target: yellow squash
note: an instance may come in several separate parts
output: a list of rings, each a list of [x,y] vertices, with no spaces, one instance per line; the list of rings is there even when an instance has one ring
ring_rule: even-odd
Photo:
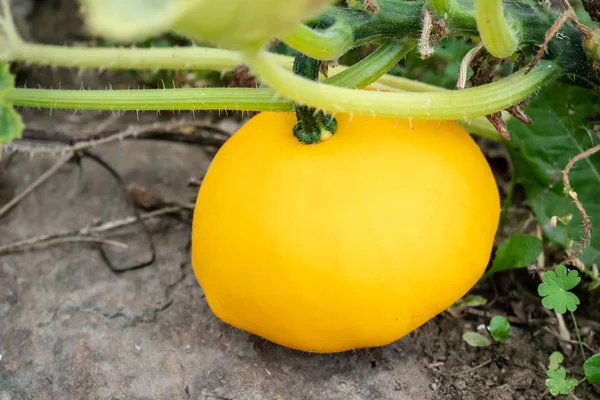
[[[213,312],[224,322],[284,346],[309,352],[322,353],[385,345],[400,338],[441,312],[466,293],[481,276],[489,260],[500,212],[499,194],[489,166],[477,145],[459,124],[448,121],[416,121],[337,115],[338,130],[330,139],[314,145],[301,145],[292,134],[295,116],[287,113],[261,113],[245,124],[219,151],[209,169],[199,193],[194,216],[192,250],[193,268]]]

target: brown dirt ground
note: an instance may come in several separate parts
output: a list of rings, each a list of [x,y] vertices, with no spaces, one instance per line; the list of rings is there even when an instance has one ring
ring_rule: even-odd
[[[309,355],[277,346],[219,322],[210,311],[192,272],[189,259],[190,217],[189,211],[145,221],[156,247],[156,261],[144,268],[115,275],[107,266],[95,243],[68,243],[0,256],[0,400],[35,399],[378,399],[424,400],[435,399],[541,399],[545,389],[544,365],[553,350],[565,351],[568,375],[582,379],[581,358],[575,346],[558,341],[556,317],[542,309],[535,293],[537,278],[522,271],[483,282],[472,290],[493,302],[485,307],[443,313],[409,335],[388,346],[329,355]],[[67,163],[47,182],[0,219],[0,245],[42,234],[80,228],[133,215],[120,189],[107,171],[85,157],[80,164]],[[123,141],[94,148],[123,178],[125,184],[137,183],[169,201],[189,203],[195,199],[197,187],[187,185],[190,179],[201,179],[216,148],[155,140]],[[37,0],[21,30],[33,39],[48,43],[76,42],[83,38],[74,0]],[[28,127],[82,136],[82,130],[111,129],[137,123],[135,113],[115,118],[109,114],[23,111]],[[0,161],[0,207],[57,161],[51,157],[18,156]],[[61,69],[19,68],[19,77],[30,85],[78,87],[81,81],[92,87],[104,87],[116,77],[90,72],[80,76]],[[486,323],[494,315],[506,315],[514,324],[509,340],[493,348],[477,349],[466,346],[461,335]],[[583,291],[578,293],[583,301],[578,312],[584,342],[597,351],[600,346],[600,296]],[[108,254],[116,263],[148,259],[148,242],[138,225],[107,233],[105,237],[129,244],[127,252]],[[482,141],[503,193],[507,188],[508,165],[502,149]],[[600,399],[600,389],[582,382],[574,393],[581,400]],[[142,123],[188,116],[148,113],[139,115]],[[527,209],[515,206],[510,220],[516,230],[527,216]],[[238,126],[235,118],[210,118],[232,132]]]

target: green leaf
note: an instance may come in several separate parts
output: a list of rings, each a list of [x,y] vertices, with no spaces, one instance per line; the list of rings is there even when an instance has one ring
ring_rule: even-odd
[[[560,369],[554,370],[551,369],[547,371],[547,376],[550,378],[546,380],[545,384],[549,389],[550,393],[555,396],[562,394],[568,394],[576,387],[578,383],[577,379],[573,378],[566,379],[566,373],[565,369],[561,367]]]
[[[566,248],[572,240],[577,246],[583,235],[583,226],[581,217],[571,199],[563,193],[562,172],[569,160],[578,154],[598,144],[600,140],[592,131],[592,122],[585,121],[587,117],[599,112],[600,94],[573,85],[557,82],[544,88],[524,111],[535,120],[533,124],[528,125],[511,118],[508,124],[512,139],[508,144],[509,151],[518,176],[518,181],[525,189],[526,201],[531,207],[546,236]],[[590,217],[592,222],[600,223],[600,204],[597,200],[600,196],[600,153],[579,162],[571,169],[570,178],[571,184]],[[592,233],[591,240],[580,258],[587,266],[600,262],[600,230]],[[572,215],[573,219],[566,227],[561,225],[553,228],[550,224],[550,219],[554,216],[561,217]]]
[[[600,353],[593,356],[587,360],[584,364],[584,372],[587,379],[589,383],[594,384],[600,384]]]
[[[198,41],[207,41],[219,46],[243,50],[256,50],[273,38],[288,33],[296,24],[322,10],[335,0],[297,0],[283,4],[280,0],[255,0],[251,2],[244,0],[215,1],[205,0],[82,0],[86,13],[86,22],[91,31],[108,39],[121,42],[127,42],[146,39],[169,31],[173,31]]]
[[[485,275],[486,277],[500,271],[527,267],[535,262],[543,250],[543,244],[541,240],[534,236],[523,234],[509,236],[498,248],[491,268]]]
[[[463,334],[463,340],[468,344],[473,347],[487,347],[491,345],[491,342],[489,338],[483,335],[476,332],[467,332]]]
[[[565,266],[560,265],[553,271],[547,271],[543,276],[543,282],[538,287],[538,294],[543,297],[542,302],[543,306],[549,309],[554,309],[558,314],[563,314],[568,310],[572,312],[576,310],[577,306],[580,302],[577,296],[568,291],[576,286],[581,280],[576,270],[571,270],[567,275],[567,270]]]
[[[15,139],[20,137],[23,129],[23,123],[20,115],[15,111],[11,105],[0,105],[0,145],[7,143]]]
[[[559,369],[561,364],[564,360],[564,356],[561,352],[555,351],[550,355],[549,360],[549,364],[548,369],[555,370]]]
[[[0,98],[3,101],[8,92],[12,91],[14,88],[15,80],[14,76],[10,72],[10,67],[8,63],[4,62],[0,62]]]
[[[23,127],[23,123],[20,115],[13,109],[12,104],[8,103],[4,100],[6,95],[14,88],[14,77],[10,72],[8,63],[1,62],[0,65],[0,145],[9,142],[14,139],[20,137]]]
[[[500,316],[495,316],[491,319],[490,326],[490,333],[493,338],[496,342],[501,342],[507,339],[509,335],[511,330],[511,326],[509,322],[506,317]]]
[[[475,307],[484,305],[487,303],[487,299],[485,297],[477,295],[469,295],[465,297],[461,299],[460,299],[454,303],[453,307]]]

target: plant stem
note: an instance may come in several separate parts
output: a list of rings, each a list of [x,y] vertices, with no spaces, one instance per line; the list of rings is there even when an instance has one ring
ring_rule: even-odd
[[[273,75],[269,83],[285,87],[282,95],[295,100],[293,95],[300,95],[306,104],[326,110],[403,118],[434,119],[468,119],[502,109],[521,100],[530,94],[546,81],[560,74],[559,69],[544,60],[526,77],[519,73],[489,85],[457,91],[446,91],[438,93],[392,93],[359,91],[310,82],[271,64],[266,60],[268,74]],[[280,98],[270,89],[202,88],[198,89],[138,90],[126,91],[92,91],[70,90],[15,89],[8,94],[6,100],[18,106],[53,108],[123,110],[230,110],[291,111],[293,106],[290,100]]]
[[[436,12],[435,18],[444,20],[448,36],[464,36],[477,38],[479,34],[472,0],[418,0],[412,1],[378,0],[379,10],[377,14],[331,6],[313,19],[327,24],[328,28],[317,30],[303,24],[296,25],[282,40],[295,49],[314,58],[323,60],[337,58],[352,48],[378,40],[420,40],[423,8],[428,6]],[[5,34],[0,36],[1,57],[7,61],[19,61],[41,65],[86,68],[159,69],[207,69],[226,70],[234,68],[241,59],[237,52],[217,49],[189,48],[156,49],[76,48],[25,43],[19,38],[9,17],[0,17],[0,24]],[[497,0],[479,0],[477,4],[483,5],[484,9],[503,6],[505,13],[494,14],[497,18],[518,28],[524,51],[532,55],[545,38],[546,33],[556,18],[556,13],[539,7],[533,0],[501,3]],[[580,32],[568,24],[561,28],[561,41],[550,41],[547,54],[553,58],[562,58],[564,72],[579,73],[587,66]],[[481,22],[482,36],[487,44],[492,42],[485,37],[508,37],[505,24],[500,33],[490,31],[500,26]],[[291,68],[289,57],[280,56],[280,61]],[[594,56],[598,51],[588,50]]]
[[[511,56],[515,51],[519,45],[519,41],[515,32],[521,28],[515,25],[514,20],[509,24],[504,14],[503,5],[502,0],[475,0],[475,6],[477,26],[481,37],[486,48],[493,56],[500,58],[505,58]]]
[[[63,90],[41,89],[20,89],[16,88],[6,95],[6,100],[17,106],[57,109],[95,110],[128,111],[169,110],[173,111],[184,110],[196,111],[201,110],[274,111],[293,111],[293,103],[276,95],[273,91],[268,89],[237,88],[160,89],[138,90]]]
[[[353,67],[333,76],[326,80],[328,84],[341,87],[349,87],[362,88],[367,86],[376,81],[384,75],[400,61],[417,43],[414,41],[405,42],[387,42],[383,44],[365,58],[353,65]]]
[[[222,71],[232,70],[242,62],[241,53],[234,51],[214,48],[198,47],[137,48],[123,47],[80,47],[37,44],[22,41],[17,44],[12,44],[12,49],[6,54],[1,54],[4,61],[21,62],[34,65],[86,69],[116,69],[151,70],[164,69],[168,70],[199,69]],[[292,58],[282,55],[276,55],[282,64],[291,63]]]
[[[574,328],[576,333],[577,339],[580,349],[582,356],[582,358],[585,362],[586,358],[585,352],[583,347],[579,329],[576,320],[574,313],[571,311],[570,313],[574,324]]]
[[[427,5],[431,7],[435,13],[442,16],[445,15],[449,15],[457,8],[456,0],[426,0]]]
[[[6,100],[16,106],[55,109],[98,110],[123,111],[154,111],[169,110],[173,111],[184,110],[190,111],[209,110],[266,111],[293,112],[293,103],[276,95],[272,90],[259,88],[247,89],[225,88],[175,89],[117,90],[94,90],[90,91],[76,90],[28,89],[16,88],[6,95]],[[488,121],[484,118],[477,118],[470,121],[457,121],[462,125],[472,134],[498,141],[500,137]]]
[[[22,89],[16,88],[6,95],[6,100],[18,106],[50,108],[128,110],[217,110],[221,109],[245,111],[293,111],[293,103],[280,97],[273,91],[268,89],[206,88],[192,89],[110,90],[97,90],[91,91],[69,90]],[[335,75],[325,81],[330,84],[356,88],[362,88],[386,72],[411,46],[394,43],[382,46],[367,58]],[[224,51],[232,55],[237,53]],[[282,58],[274,55],[278,61]],[[292,60],[289,56],[284,59]]]
[[[43,45],[23,42],[11,51],[11,61],[19,61],[37,65],[46,65],[54,67],[116,69],[154,70],[161,69],[170,69],[174,70],[187,69],[204,69],[221,71],[232,70],[242,62],[240,53],[233,51],[221,49],[200,47],[143,48],[112,48],[90,47],[70,47],[51,45]],[[282,57],[282,61],[288,58]]]
[[[543,60],[527,75],[520,71],[506,78],[490,84],[472,88],[434,93],[399,93],[360,91],[323,85],[297,76],[273,63],[271,56],[264,51],[257,54],[247,54],[246,59],[252,71],[265,83],[281,95],[294,101],[333,113],[339,112],[382,117],[423,119],[468,119],[501,111],[521,101],[536,91],[543,84],[561,75],[562,71],[556,65]]]
[[[464,127],[464,129],[473,134],[481,137],[496,141],[502,141],[504,140],[487,118],[483,117],[477,117],[469,121],[459,120],[455,121]]]
[[[296,115],[297,121],[293,128],[293,133],[300,143],[307,144],[312,144],[317,143],[330,137],[337,129],[337,123],[333,116],[327,115],[321,111],[301,104],[295,104],[294,107]],[[299,52],[295,58],[293,69],[294,74],[301,76],[307,79],[315,81],[318,79],[322,61],[313,58]]]
[[[324,60],[328,60],[336,58],[342,55],[355,46],[351,26],[339,24],[325,30],[315,30],[303,24],[298,24],[281,40],[287,45],[305,54],[317,59]]]

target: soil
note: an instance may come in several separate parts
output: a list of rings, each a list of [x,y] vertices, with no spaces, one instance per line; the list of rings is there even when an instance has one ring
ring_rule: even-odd
[[[70,242],[0,255],[0,400],[35,399],[341,399],[397,399],[402,400],[457,399],[547,399],[545,366],[552,351],[563,351],[568,375],[582,380],[582,359],[575,345],[558,340],[557,316],[544,310],[536,293],[537,277],[522,270],[479,283],[471,292],[488,298],[489,305],[448,310],[407,336],[388,346],[324,355],[308,354],[284,348],[221,323],[210,311],[192,271],[189,256],[191,211],[184,210],[145,221],[151,240],[139,223],[104,234],[104,238],[128,244],[128,249],[116,251],[105,245],[107,259],[116,266],[147,262],[155,246],[155,260],[145,267],[119,273],[112,272],[97,243]],[[0,219],[0,246],[47,233],[79,229],[135,215],[120,186],[106,169],[88,157],[67,164]],[[136,184],[168,204],[192,204],[200,182],[216,150],[214,145],[196,145],[164,140],[127,140],[93,148],[121,177],[124,185]],[[79,139],[94,132],[151,122],[192,118],[186,114],[120,114],[21,110],[28,128],[59,132]],[[0,160],[0,207],[56,163],[57,157],[18,155]],[[508,341],[489,348],[472,348],[463,341],[462,334],[486,324],[494,314],[510,317],[513,327]],[[577,312],[584,342],[597,352],[600,346],[599,295],[581,292],[582,304]],[[507,158],[499,147],[484,141],[480,143],[496,173],[502,193],[506,191],[508,172]],[[37,1],[32,19],[61,15],[71,1]],[[209,114],[196,116],[233,133],[240,123],[238,118]],[[581,399],[600,399],[600,388],[581,381],[574,394]],[[30,82],[54,81],[54,72],[36,69],[22,71]],[[519,205],[511,211],[511,224],[527,216],[527,209]],[[106,76],[96,75],[98,87],[105,85]],[[74,86],[81,78],[65,74]],[[33,23],[32,36],[42,29]],[[62,30],[59,41],[69,36]]]

